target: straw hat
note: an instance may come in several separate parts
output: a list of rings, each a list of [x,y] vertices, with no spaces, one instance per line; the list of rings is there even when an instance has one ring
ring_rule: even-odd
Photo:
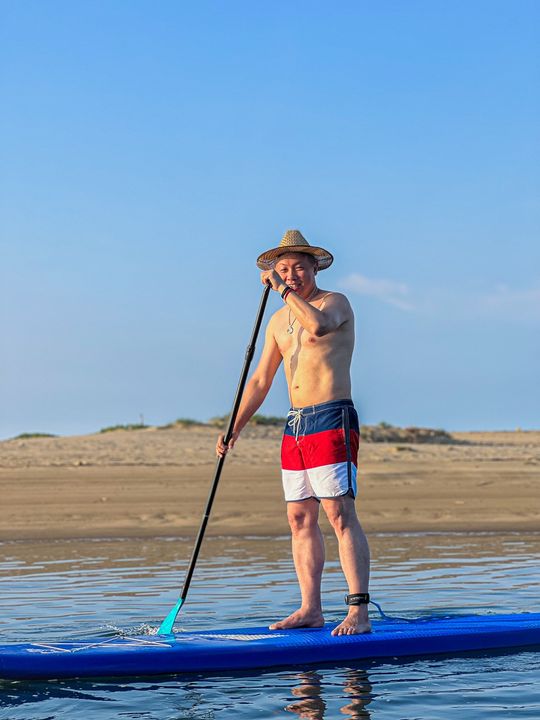
[[[294,229],[286,231],[278,247],[269,250],[261,254],[257,259],[257,266],[262,270],[269,270],[280,256],[290,253],[299,252],[312,255],[317,261],[319,271],[327,268],[333,263],[333,257],[331,253],[322,248],[309,245],[299,230]]]

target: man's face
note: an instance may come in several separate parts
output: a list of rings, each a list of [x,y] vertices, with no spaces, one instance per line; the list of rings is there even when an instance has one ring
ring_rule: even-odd
[[[290,253],[281,256],[276,263],[275,269],[285,283],[301,296],[307,296],[312,290],[315,284],[316,266],[314,259],[303,253]]]

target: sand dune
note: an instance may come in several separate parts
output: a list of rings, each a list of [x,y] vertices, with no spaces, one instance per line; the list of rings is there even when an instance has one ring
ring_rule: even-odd
[[[17,439],[0,442],[0,539],[192,535],[199,524],[214,470],[215,427],[199,426],[181,429],[124,431],[75,437]],[[506,432],[455,433],[456,444],[362,443],[359,458],[360,479],[358,505],[361,520],[367,532],[416,531],[540,530],[540,432]],[[270,535],[286,533],[285,506],[282,499],[279,466],[280,428],[270,427],[249,426],[227,461],[207,533]]]

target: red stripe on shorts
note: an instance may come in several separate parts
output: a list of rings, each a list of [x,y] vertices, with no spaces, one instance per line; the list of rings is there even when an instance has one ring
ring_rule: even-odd
[[[283,435],[281,455],[283,469],[296,471],[324,466],[347,461],[347,455],[344,430],[339,428],[299,437],[297,442],[294,436],[288,435]],[[356,467],[359,442],[359,435],[352,429],[350,433],[351,457],[352,462]]]

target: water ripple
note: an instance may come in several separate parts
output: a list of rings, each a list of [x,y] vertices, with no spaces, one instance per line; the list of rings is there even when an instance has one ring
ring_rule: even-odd
[[[402,717],[435,720],[460,715],[470,720],[504,720],[510,717],[539,718],[539,654],[528,651],[520,653],[470,654],[465,657],[428,658],[396,662],[368,661],[345,667],[313,666],[282,671],[183,676],[129,681],[0,682],[0,718],[34,720],[61,717],[77,719],[157,718],[271,718],[282,717],[331,718],[343,716],[392,720]],[[190,557],[191,542],[175,539],[148,539],[52,543],[0,543],[0,634],[3,641],[52,640],[153,633],[177,598]],[[422,614],[517,612],[535,609],[539,593],[538,566],[540,535],[420,535],[374,536],[371,540],[373,560],[372,593],[387,613],[411,618]],[[187,601],[177,620],[181,629],[265,624],[290,612],[298,601],[288,538],[213,538],[206,541]],[[323,583],[323,599],[327,620],[338,620],[343,614],[344,583],[334,547],[330,543]]]

